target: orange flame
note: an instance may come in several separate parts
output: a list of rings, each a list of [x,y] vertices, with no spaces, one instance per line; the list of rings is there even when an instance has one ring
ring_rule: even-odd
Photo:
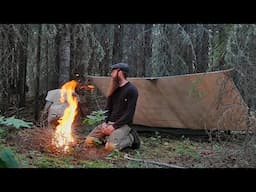
[[[94,89],[94,86],[92,85],[87,85],[88,88],[92,90]]]
[[[63,148],[64,152],[68,152],[70,145],[75,142],[74,136],[72,134],[72,124],[77,114],[78,98],[73,95],[75,92],[75,88],[77,85],[77,81],[76,83],[75,79],[64,84],[61,88],[61,96],[60,100],[63,104],[66,101],[68,103],[68,107],[65,110],[63,115],[58,121],[59,124],[56,128],[55,134],[53,140],[54,145],[59,148]]]
[[[87,91],[92,91],[94,88],[94,86],[89,84],[90,85],[80,85],[80,89],[83,89]]]

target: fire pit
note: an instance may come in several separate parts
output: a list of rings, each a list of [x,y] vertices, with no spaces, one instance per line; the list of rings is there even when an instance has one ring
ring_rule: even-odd
[[[17,147],[18,151],[24,153],[35,150],[40,152],[49,154],[49,156],[71,156],[77,159],[82,160],[95,160],[103,158],[109,154],[104,148],[104,146],[98,146],[90,148],[84,148],[84,142],[86,135],[80,134],[76,132],[73,134],[76,135],[76,142],[68,146],[68,151],[64,151],[64,147],[59,147],[55,145],[52,141],[55,134],[55,130],[48,128],[37,128],[39,127],[31,129],[26,129],[19,131],[15,137],[11,140],[9,139],[8,143],[15,145]]]
[[[18,149],[24,152],[24,150],[37,150],[41,152],[45,152],[56,156],[70,155],[80,159],[97,159],[105,157],[109,153],[101,146],[90,148],[84,148],[84,142],[86,135],[82,135],[78,130],[82,127],[76,127],[81,125],[75,125],[75,120],[78,113],[78,99],[75,95],[75,89],[78,84],[74,79],[64,84],[61,88],[60,102],[66,105],[63,115],[56,121],[58,122],[56,127],[52,127],[52,126],[29,129],[19,131],[17,136],[15,139],[15,144],[17,145]],[[93,89],[93,86],[89,87]]]

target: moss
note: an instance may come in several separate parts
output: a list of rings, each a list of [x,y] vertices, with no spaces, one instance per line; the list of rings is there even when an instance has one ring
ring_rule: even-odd
[[[98,161],[80,161],[80,163],[79,163],[82,167],[83,168],[112,168],[113,166],[113,164],[105,161],[100,161],[100,160]]]
[[[72,168],[74,167],[71,163],[69,159],[63,158],[44,157],[41,157],[37,159],[33,162],[36,167],[41,168]]]

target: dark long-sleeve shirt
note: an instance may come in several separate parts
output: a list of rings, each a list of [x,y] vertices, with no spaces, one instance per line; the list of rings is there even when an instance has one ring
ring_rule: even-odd
[[[111,121],[111,122],[115,122],[112,126],[116,129],[120,127],[125,124],[129,124],[128,125],[132,123],[136,107],[137,100],[138,96],[138,92],[137,88],[131,83],[129,82],[124,85],[124,86],[117,88],[113,94],[107,98],[107,103],[106,110],[109,111],[105,114],[107,115],[106,122]]]

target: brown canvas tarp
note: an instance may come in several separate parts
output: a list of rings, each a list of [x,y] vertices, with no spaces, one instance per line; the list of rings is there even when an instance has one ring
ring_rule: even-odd
[[[246,130],[246,117],[248,108],[233,82],[231,75],[231,70],[212,72],[173,76],[150,78],[128,78],[128,80],[134,84],[138,88],[139,94],[134,120],[134,124],[154,127],[177,128],[206,129],[233,130]],[[106,95],[110,78],[108,77],[90,76],[96,87],[100,89],[103,94]]]

